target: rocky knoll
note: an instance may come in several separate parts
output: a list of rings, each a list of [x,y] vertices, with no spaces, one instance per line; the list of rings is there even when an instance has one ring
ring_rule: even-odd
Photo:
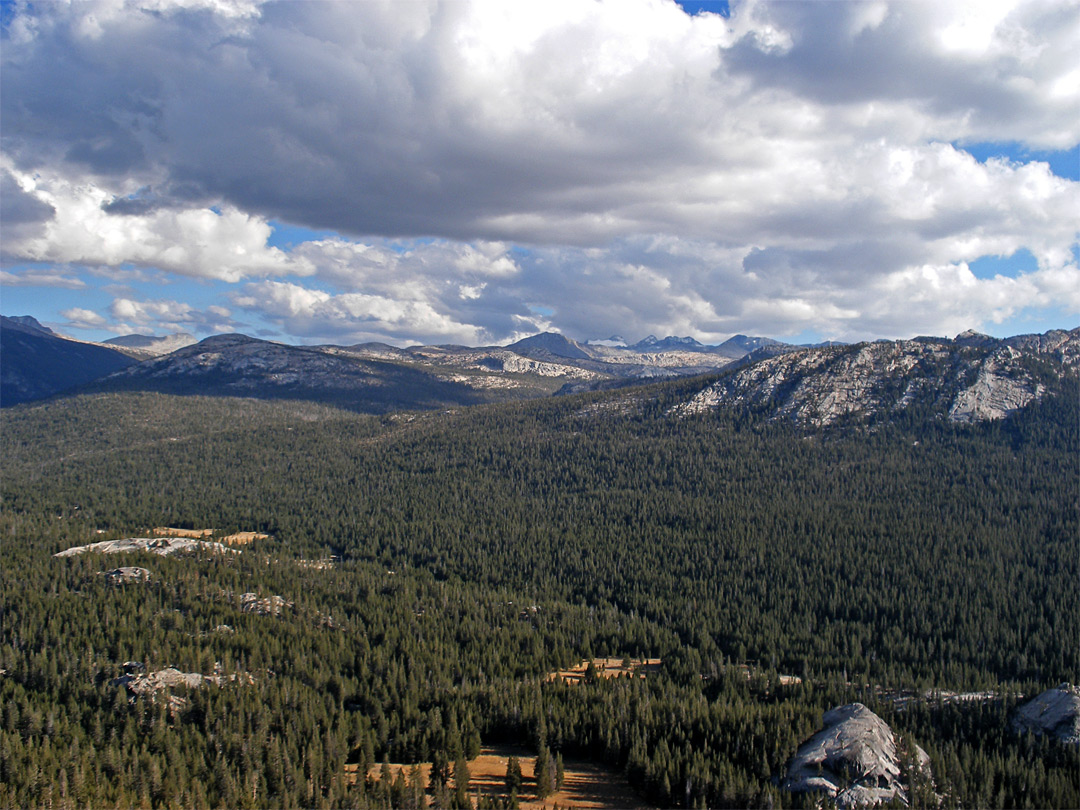
[[[1057,687],[1047,690],[1037,697],[1019,708],[1014,719],[1014,727],[1023,732],[1030,731],[1036,734],[1049,734],[1068,744],[1080,745],[1080,688],[1064,682]]]
[[[253,685],[256,679],[249,673],[235,673],[225,676],[221,671],[220,666],[215,666],[215,674],[185,673],[171,667],[152,672],[137,674],[131,671],[111,681],[112,686],[125,687],[133,703],[139,696],[145,696],[155,701],[160,693],[165,693],[165,703],[171,714],[184,709],[188,704],[188,698],[171,693],[174,688],[187,690],[213,686],[220,688],[229,685]],[[130,662],[125,667],[142,668],[141,664]]]
[[[827,794],[841,808],[868,806],[898,800],[907,805],[908,796],[903,783],[897,744],[891,728],[863,704],[855,703],[832,709],[823,716],[824,728],[801,745],[788,765],[788,774],[783,783],[783,789],[793,792],[815,792]],[[929,756],[920,748],[916,747],[915,756],[919,769],[929,770]]]
[[[254,613],[260,615],[266,615],[279,616],[284,608],[292,607],[293,603],[287,601],[279,595],[272,595],[268,597],[260,597],[254,593],[250,592],[243,594],[240,598],[241,610],[246,613]]]
[[[932,338],[816,348],[767,357],[728,374],[673,410],[684,416],[728,405],[768,409],[774,418],[786,418],[803,425],[824,426],[846,417],[859,418],[900,411],[916,403],[930,405],[956,423],[1002,419],[1046,395],[1047,388],[1032,369],[1032,362],[1050,362],[1061,376],[1072,371],[1068,358],[1074,357],[1080,345],[1080,330],[1037,336],[1023,336],[1006,341],[966,332],[954,341]]]
[[[146,674],[126,674],[111,681],[115,685],[123,685],[131,692],[137,695],[150,694],[161,690],[180,687],[187,688],[198,688],[205,682],[220,685],[220,676],[207,676],[197,673],[185,673],[173,668],[167,668]]]

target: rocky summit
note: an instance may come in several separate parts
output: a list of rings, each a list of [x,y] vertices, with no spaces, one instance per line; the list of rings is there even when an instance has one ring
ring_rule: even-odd
[[[1014,719],[1014,727],[1021,732],[1030,731],[1038,735],[1049,734],[1067,744],[1080,745],[1080,688],[1067,683],[1063,683],[1057,687],[1047,690],[1034,699],[1019,708]]]
[[[815,792],[827,794],[841,809],[875,805],[896,800],[907,805],[908,798],[901,769],[901,758],[892,730],[883,720],[860,702],[830,709],[823,717],[824,728],[801,745],[789,763],[783,789],[793,792]],[[916,745],[915,762],[918,769],[929,772],[929,756]]]

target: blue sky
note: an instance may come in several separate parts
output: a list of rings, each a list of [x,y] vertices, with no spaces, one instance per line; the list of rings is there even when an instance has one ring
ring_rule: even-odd
[[[549,328],[579,339],[676,334],[714,344],[737,332],[805,342],[956,333],[968,327],[999,335],[1078,326],[1080,315],[1077,223],[1080,219],[1080,71],[1076,67],[1080,10],[1072,3],[909,4],[780,2],[748,4],[570,0],[541,7],[461,0],[435,14],[424,4],[154,1],[155,14],[99,0],[73,5],[3,6],[0,140],[0,312],[29,315],[76,338],[100,339],[120,333],[240,331],[292,342],[503,343]]]

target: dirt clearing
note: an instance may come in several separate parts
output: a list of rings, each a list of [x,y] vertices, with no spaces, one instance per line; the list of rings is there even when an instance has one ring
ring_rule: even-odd
[[[482,748],[479,756],[468,763],[470,774],[469,793],[475,807],[478,795],[497,796],[506,795],[505,781],[508,759],[513,756],[518,757],[524,780],[518,797],[521,810],[535,810],[552,807],[612,810],[648,807],[619,774],[588,761],[569,758],[564,759],[564,780],[562,789],[551,794],[541,801],[536,798],[535,755],[530,749],[520,746],[491,746]],[[391,779],[403,768],[408,776],[413,766],[391,763]],[[382,765],[374,765],[367,773],[371,779],[378,780],[382,773]],[[430,762],[421,765],[421,773],[426,789],[431,769]],[[351,781],[356,778],[356,765],[346,765],[346,772]]]
[[[622,677],[628,675],[645,678],[647,674],[654,674],[660,671],[661,659],[657,658],[641,659],[633,658],[629,659],[621,658],[595,658],[591,660],[583,660],[573,667],[548,674],[547,681],[553,681],[560,679],[569,684],[581,683],[586,677],[591,664],[593,672],[599,677],[606,678]]]

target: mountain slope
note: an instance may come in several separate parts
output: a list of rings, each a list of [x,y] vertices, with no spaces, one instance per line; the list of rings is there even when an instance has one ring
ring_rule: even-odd
[[[135,360],[114,349],[67,339],[25,321],[0,316],[0,406],[8,406],[43,398],[71,389],[132,365]]]
[[[1002,340],[981,336],[975,341],[966,333],[954,340],[924,338],[908,341],[885,341],[848,346],[807,349],[753,361],[751,354],[745,366],[725,375],[673,409],[679,415],[691,415],[722,407],[746,407],[764,411],[772,418],[785,418],[806,426],[825,426],[843,419],[865,420],[895,414],[917,405],[960,423],[1001,419],[1038,400],[1067,377],[1074,377],[1080,346],[1080,329],[1041,336],[1024,336]]]
[[[494,398],[463,383],[442,378],[426,370],[391,361],[363,359],[333,353],[315,348],[290,346],[237,334],[215,336],[100,380],[92,388],[96,391],[155,391],[165,393],[252,397],[267,399],[299,399],[329,403],[361,412],[381,413],[393,410],[422,409],[475,404]]]

